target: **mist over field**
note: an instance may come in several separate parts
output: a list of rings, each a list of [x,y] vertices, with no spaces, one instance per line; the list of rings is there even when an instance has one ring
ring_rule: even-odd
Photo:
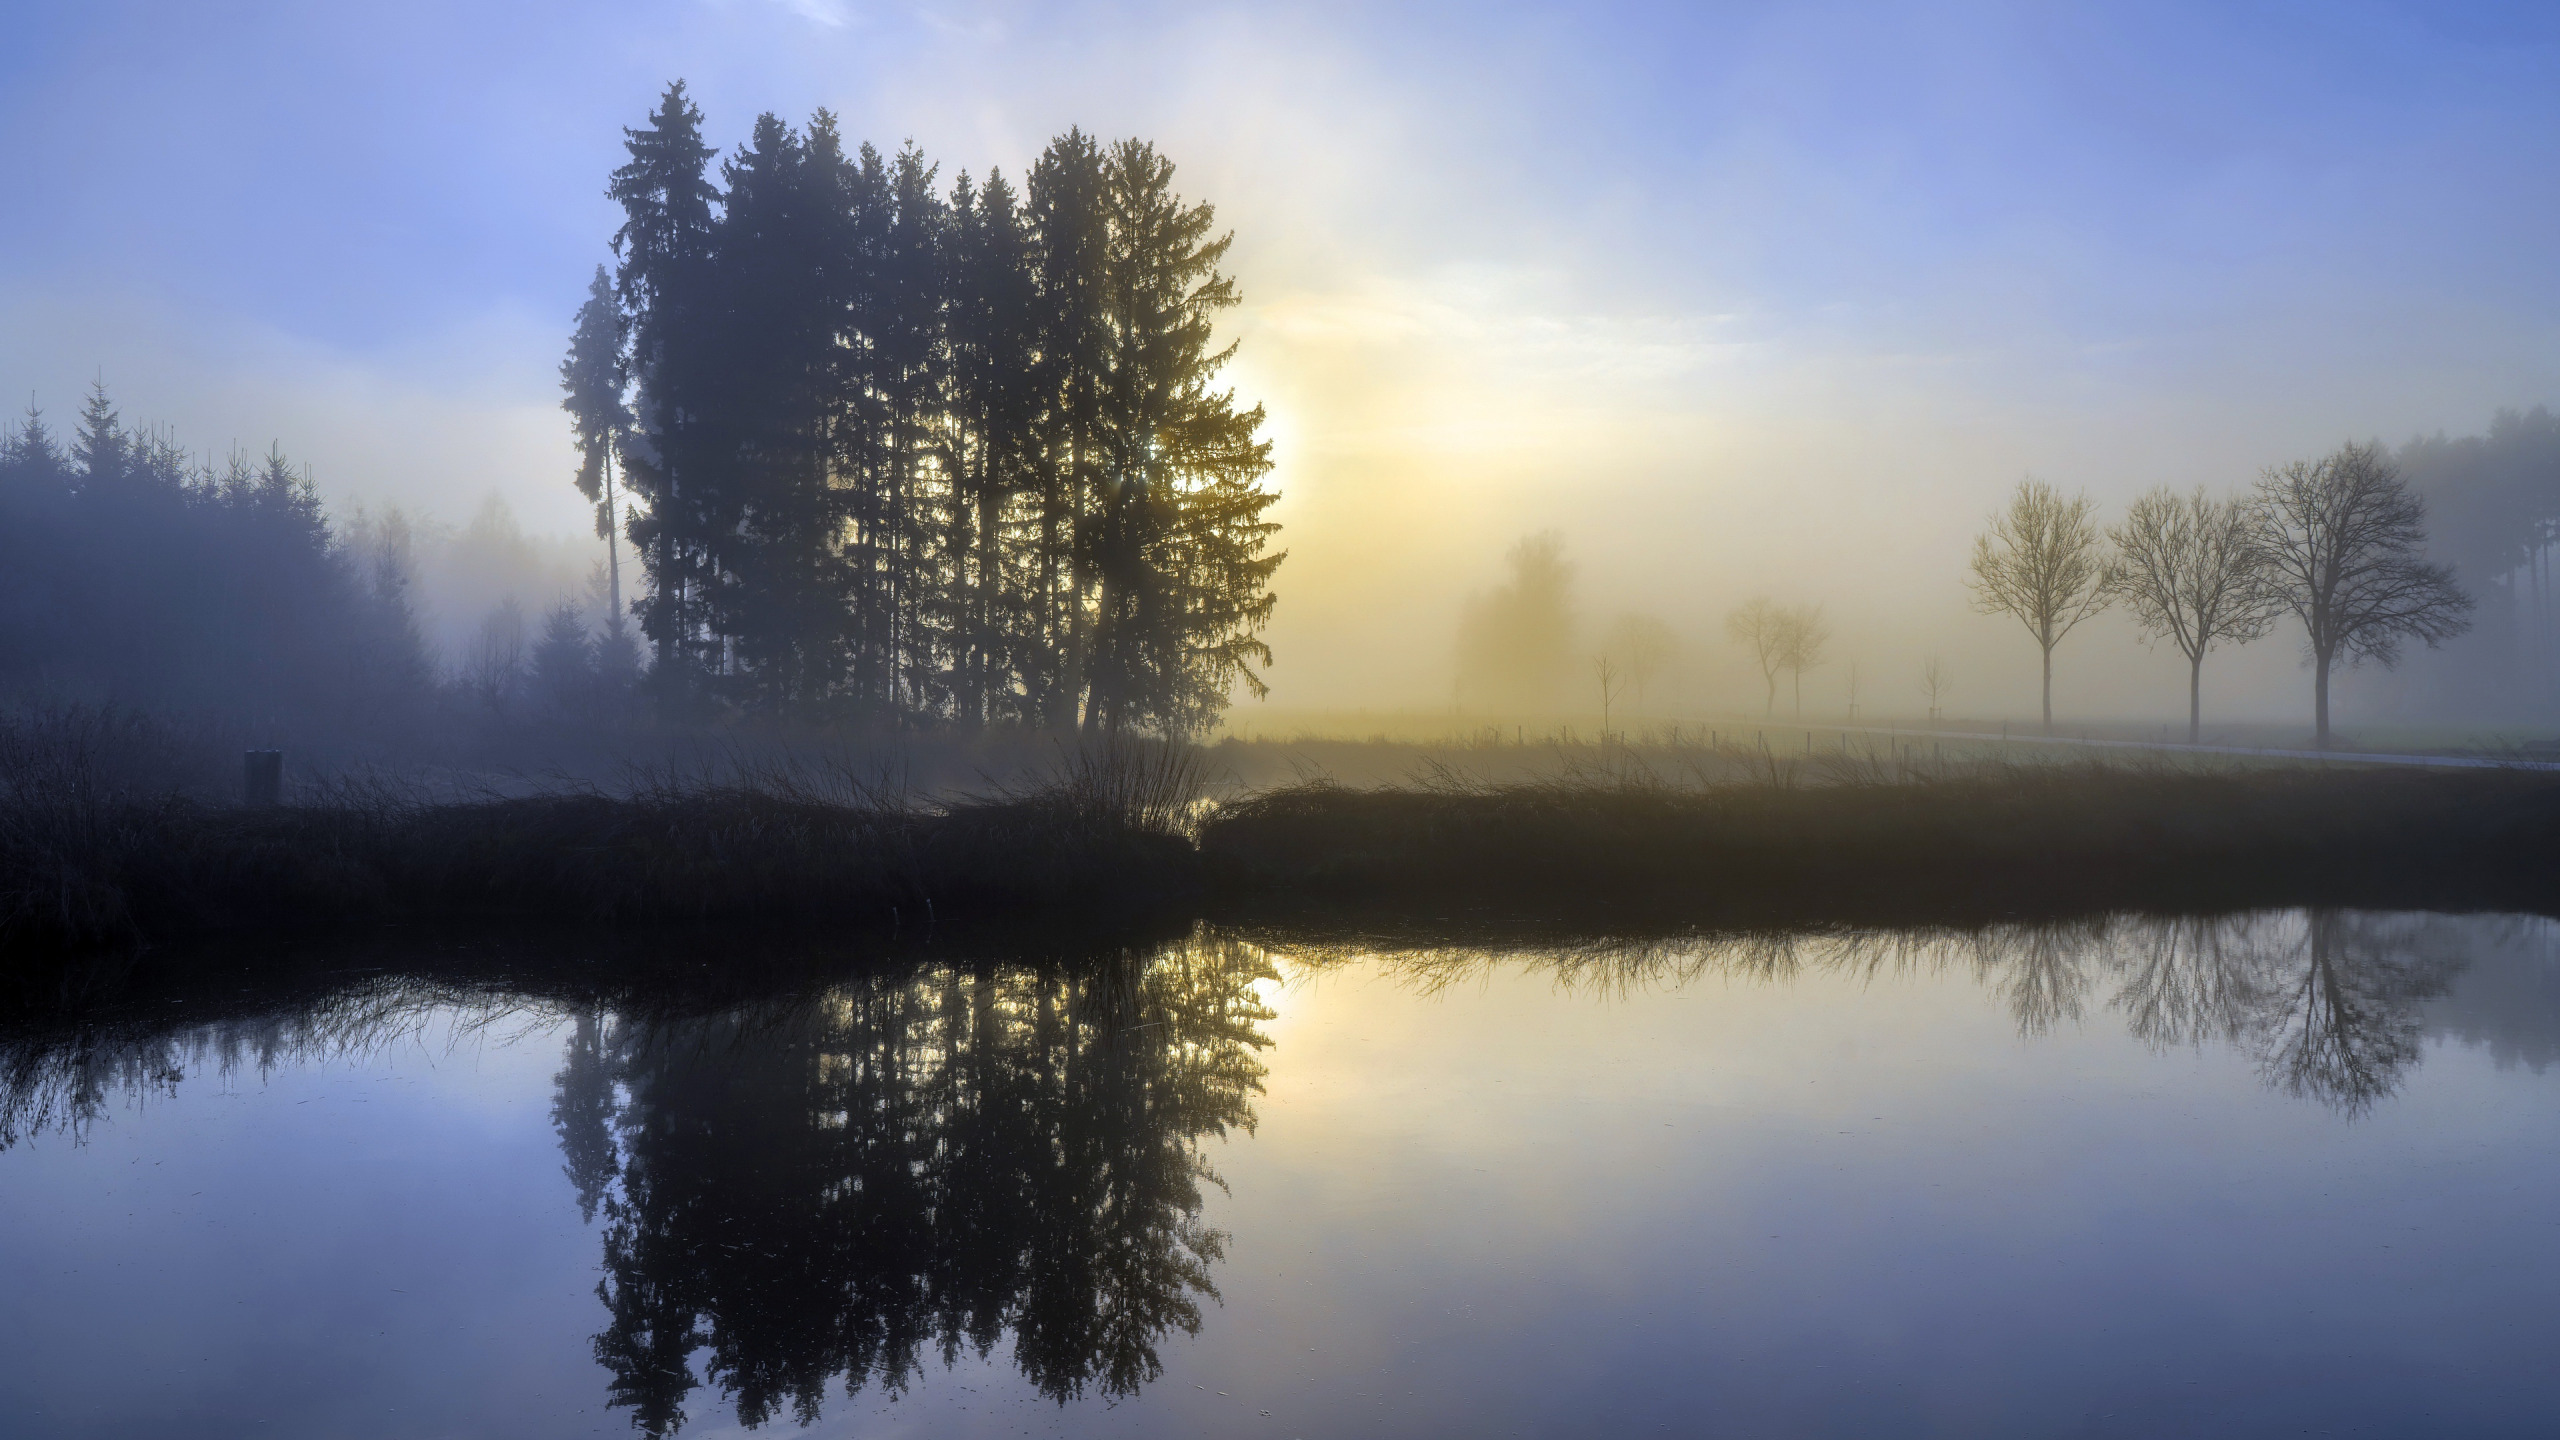
[[[0,13],[0,1433],[17,1436],[946,1436],[2545,1434],[2560,1406],[2549,1313],[2560,1279],[2560,304],[2560,7],[2459,0],[1751,0],[1602,4],[1180,0],[11,1]]]
[[[33,400],[64,436],[99,379],[124,415],[206,458],[280,444],[341,528],[397,509],[414,534],[413,604],[433,665],[456,675],[508,599],[530,635],[563,599],[595,610],[601,560],[555,375],[571,323],[621,217],[604,184],[667,81],[685,78],[716,151],[734,157],[765,110],[796,126],[822,107],[890,155],[911,140],[940,179],[1022,169],[1067,129],[1153,142],[1186,200],[1211,205],[1241,303],[1215,317],[1238,405],[1264,407],[1276,532],[1267,701],[1239,697],[1225,723],[1259,729],[1598,722],[1600,656],[1645,654],[1616,716],[1666,721],[1761,710],[1764,678],[1727,623],[1751,599],[1820,609],[1830,642],[1799,678],[1807,718],[1922,716],[1921,669],[1939,659],[1948,718],[2028,720],[2038,707],[2037,647],[2013,618],[1976,613],[1965,575],[1970,545],[2025,475],[2094,499],[2103,525],[2151,486],[2243,493],[2268,469],[2376,439],[2430,508],[2426,549],[2478,601],[2469,632],[2338,678],[2341,724],[2545,730],[2560,698],[2544,567],[2560,499],[2560,447],[2536,407],[2560,399],[2558,35],[2531,9],[2387,5],[2052,11],[2010,5],[1432,9],[1007,6],[911,10],[813,1],[617,7],[258,8],[239,18],[156,4],[46,9],[25,19],[0,71],[12,206],[0,220],[0,392]],[[2186,661],[2113,608],[2056,648],[2053,704],[2060,721],[2175,724],[2186,716]],[[2308,729],[2311,686],[2297,624],[2207,660],[2206,718]],[[1493,660],[1515,545],[1551,535],[1559,582],[1541,660]]]

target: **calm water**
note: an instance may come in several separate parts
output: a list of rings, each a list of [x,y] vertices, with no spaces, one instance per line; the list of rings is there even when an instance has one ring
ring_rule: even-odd
[[[0,1432],[13,1436],[550,1436],[652,1432],[859,1435],[2551,1435],[2560,1420],[2560,931],[2541,920],[2281,912],[2240,919],[1584,945],[1540,951],[1379,950],[1220,936],[1062,963],[938,955],[740,1005],[355,976],[275,1008],[187,1021],[132,1003],[113,1021],[16,1035],[0,1047]]]

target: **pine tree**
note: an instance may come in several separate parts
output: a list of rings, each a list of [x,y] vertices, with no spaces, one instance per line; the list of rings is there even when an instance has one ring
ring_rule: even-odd
[[[652,584],[638,608],[666,671],[681,671],[752,710],[838,713],[872,723],[1021,722],[1058,728],[1197,730],[1239,681],[1257,694],[1275,568],[1262,415],[1213,384],[1234,349],[1214,345],[1214,316],[1237,303],[1211,210],[1173,194],[1171,163],[1140,141],[1104,148],[1074,129],[1046,147],[1020,200],[1000,171],[936,192],[936,168],[910,143],[889,160],[868,144],[848,156],[831,115],[819,111],[802,133],[765,114],[711,185],[699,116],[675,85],[640,130],[610,192],[625,206],[612,310],[592,296],[562,375],[594,495],[597,441],[614,426],[616,325],[626,325],[635,405],[624,449],[626,480],[644,503],[629,527]]]
[[[810,182],[810,156],[801,138],[768,112],[757,120],[750,143],[723,167],[727,204],[713,236],[720,309],[713,349],[719,361],[705,421],[724,463],[715,483],[726,498],[716,522],[736,533],[729,567],[735,577],[714,626],[733,641],[737,673],[731,688],[764,709],[794,706],[823,695],[833,678],[828,611],[834,598],[825,560],[832,547],[825,413],[834,322],[823,292],[822,223]]]
[[[562,406],[569,414],[581,464],[574,480],[581,494],[595,506],[596,534],[607,541],[610,600],[609,628],[619,625],[623,614],[619,564],[619,520],[613,473],[615,453],[631,427],[625,399],[628,378],[627,325],[605,268],[598,264],[585,302],[578,314],[569,353],[561,364]]]
[[[708,375],[702,340],[715,319],[709,297],[711,239],[717,194],[706,174],[713,151],[701,138],[701,117],[678,80],[670,85],[645,129],[625,129],[629,162],[614,173],[607,193],[624,208],[625,222],[615,236],[616,295],[630,321],[632,377],[636,390],[635,423],[625,454],[627,482],[648,508],[633,520],[630,532],[651,578],[651,593],[641,606],[643,630],[657,644],[660,680],[680,684],[679,669],[707,669],[719,648],[703,623],[717,577],[710,490],[717,457],[708,454],[695,428]]]
[[[1109,730],[1144,724],[1178,732],[1196,728],[1238,676],[1260,692],[1250,664],[1270,659],[1258,635],[1273,606],[1266,582],[1281,558],[1262,554],[1275,528],[1261,517],[1274,498],[1257,485],[1271,467],[1269,442],[1257,439],[1264,412],[1237,410],[1233,393],[1210,388],[1236,347],[1213,348],[1213,316],[1239,302],[1234,282],[1217,270],[1233,236],[1211,237],[1213,207],[1186,203],[1172,189],[1174,167],[1149,144],[1129,139],[1111,147],[1105,168],[1111,229],[1106,275],[1111,337],[1098,436],[1105,472],[1095,508],[1092,552],[1097,588],[1086,728]]]
[[[945,408],[946,340],[943,273],[950,217],[934,186],[936,170],[911,143],[902,148],[890,170],[888,215],[873,289],[875,374],[884,412],[884,488],[889,504],[886,546],[894,704],[914,717],[933,712],[940,703],[941,612],[940,517],[950,507],[951,488],[934,452]]]
[[[1023,500],[1036,492],[1035,428],[1039,415],[1035,289],[1030,240],[1010,186],[1000,171],[991,171],[983,187],[972,187],[964,174],[954,191],[954,242],[950,254],[951,412],[946,451],[954,492],[943,549],[947,562],[955,713],[966,723],[979,726],[999,718],[1029,718],[1010,676],[1037,652],[1037,637],[1024,633],[1038,615],[1029,593],[1036,580],[1036,528],[1023,525]]]
[[[71,475],[67,458],[40,411],[31,401],[18,428],[0,442],[0,474],[11,484],[52,488],[67,486]]]
[[[1109,336],[1105,300],[1109,226],[1102,158],[1096,142],[1074,128],[1050,143],[1032,170],[1027,189],[1037,278],[1038,385],[1044,406],[1038,429],[1036,571],[1033,590],[1035,667],[1026,673],[1031,705],[1043,724],[1055,730],[1077,724],[1086,686],[1091,627],[1086,599],[1093,582],[1092,500],[1099,488],[1101,399]]]
[[[132,444],[101,380],[94,383],[84,407],[72,450],[81,475],[82,489],[105,492],[120,487],[126,478],[131,458]]]

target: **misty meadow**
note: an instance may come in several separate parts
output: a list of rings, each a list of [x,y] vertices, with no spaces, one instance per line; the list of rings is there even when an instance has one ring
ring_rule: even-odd
[[[2283,19],[2207,7],[1712,9],[876,9],[830,0],[386,13],[259,4],[220,18],[151,3],[36,7],[0,60],[15,205],[0,213],[0,375],[27,403],[0,431],[0,1215],[0,1434],[263,1435],[2542,1435],[2560,1410],[2547,1342],[2560,1110],[2560,299],[2548,263],[2560,32],[2528,11],[2391,5]]]

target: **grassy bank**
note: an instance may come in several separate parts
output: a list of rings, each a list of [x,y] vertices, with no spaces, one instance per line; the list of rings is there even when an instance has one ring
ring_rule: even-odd
[[[250,810],[122,776],[127,737],[94,729],[10,750],[0,735],[0,953],[58,953],[205,936],[432,922],[779,925],[824,922],[887,930],[951,917],[1181,906],[1197,891],[1197,850],[1183,832],[1199,782],[1193,753],[1165,746],[1132,745],[1063,752],[1047,777],[937,801],[846,771],[771,765],[677,775],[636,773],[620,788],[457,799],[438,789],[355,778],[307,788],[291,804]]]
[[[1736,748],[1677,774],[1627,755],[1533,780],[1468,778],[1441,766],[1400,785],[1353,789],[1321,779],[1207,802],[1204,751],[1137,743],[1059,750],[1049,773],[960,796],[924,797],[844,770],[774,765],[630,776],[621,787],[479,796],[341,778],[269,810],[225,805],[153,776],[150,732],[89,719],[68,728],[0,735],[0,952],[30,957],[211,936],[428,924],[771,927],[803,923],[879,932],[956,920],[1092,914],[1352,914],[1432,920],[1642,913],[1703,924],[1940,923],[2115,909],[2211,909],[2310,904],[2560,911],[2560,776],[2542,772],[1920,763],[1907,753],[1786,758]]]
[[[2560,775],[2511,771],[2433,773],[2339,768],[2206,771],[2094,765],[1974,768],[1965,772],[1823,784],[1453,784],[1362,791],[1314,784],[1267,793],[1226,806],[1203,828],[1199,843],[1213,883],[1226,894],[1302,904],[1553,911],[1628,906],[1673,910],[1726,922],[1960,919],[2115,908],[2160,909],[2325,903],[2551,910],[2560,905]]]

